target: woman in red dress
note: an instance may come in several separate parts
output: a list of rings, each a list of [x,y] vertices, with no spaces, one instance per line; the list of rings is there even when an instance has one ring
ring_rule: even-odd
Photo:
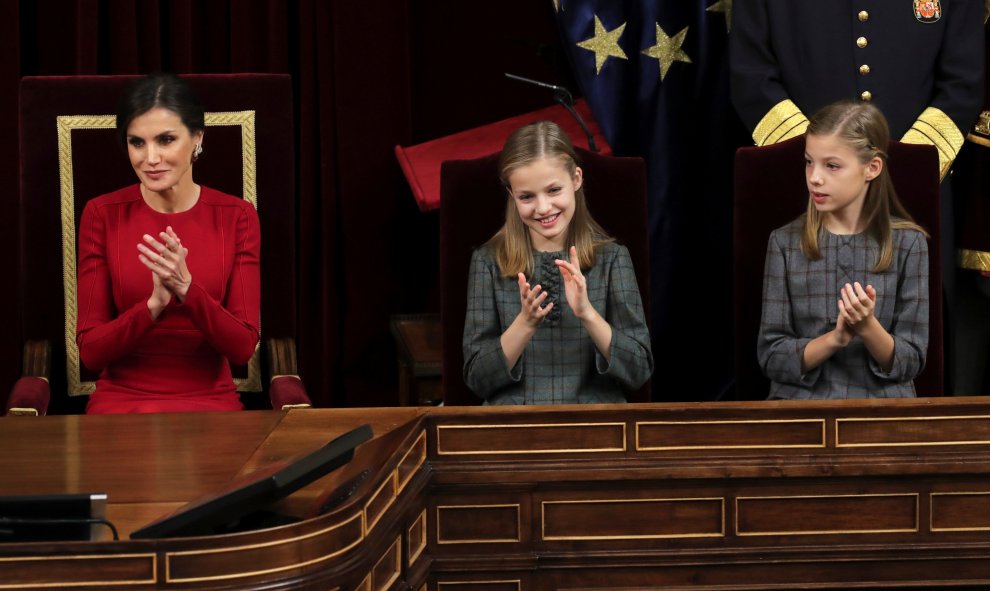
[[[241,410],[228,363],[245,364],[254,352],[259,338],[259,280],[260,230],[256,212],[249,202],[194,183],[192,166],[203,150],[204,112],[189,84],[172,75],[158,74],[136,81],[125,93],[117,112],[117,130],[139,182],[87,202],[79,229],[78,302],[77,342],[83,364],[101,373],[87,407],[87,413],[112,413]]]

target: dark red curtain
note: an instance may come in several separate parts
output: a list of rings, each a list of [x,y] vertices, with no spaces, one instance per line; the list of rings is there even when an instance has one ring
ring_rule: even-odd
[[[567,67],[561,57],[550,1],[517,0],[472,4],[454,0],[357,2],[344,0],[8,0],[0,4],[0,42],[5,59],[0,61],[0,127],[9,139],[0,146],[6,166],[0,167],[0,176],[8,189],[0,194],[6,214],[0,217],[0,250],[17,252],[17,94],[18,78],[28,75],[131,74],[163,70],[179,73],[274,72],[293,75],[297,169],[297,279],[300,368],[314,401],[321,406],[373,406],[396,404],[396,357],[388,326],[390,314],[437,310],[437,215],[418,212],[392,153],[394,144],[414,144],[551,104],[545,92],[504,80],[504,71],[560,83],[567,82]],[[0,397],[4,396],[19,373],[21,336],[10,330],[0,334]],[[17,315],[22,300],[14,290],[0,291],[0,305]],[[23,254],[10,260],[30,260],[30,253]]]

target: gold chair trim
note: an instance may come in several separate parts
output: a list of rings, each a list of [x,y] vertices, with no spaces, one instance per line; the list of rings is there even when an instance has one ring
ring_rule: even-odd
[[[62,235],[63,277],[65,315],[65,337],[68,392],[70,396],[89,394],[95,391],[95,382],[81,380],[79,351],[76,341],[77,317],[77,266],[75,212],[75,190],[73,182],[73,173],[71,132],[75,130],[92,129],[116,129],[116,119],[114,115],[74,115],[56,117],[58,144],[60,196],[60,212]],[[255,110],[231,112],[213,112],[205,114],[205,126],[237,126],[241,128],[242,150],[242,184],[243,198],[258,209],[256,166],[257,156]],[[235,385],[239,391],[261,392],[260,344],[261,340],[259,333],[259,342],[247,366],[248,373],[247,378],[235,378]]]
[[[959,266],[966,269],[988,272],[990,272],[990,252],[965,249],[959,249]]]

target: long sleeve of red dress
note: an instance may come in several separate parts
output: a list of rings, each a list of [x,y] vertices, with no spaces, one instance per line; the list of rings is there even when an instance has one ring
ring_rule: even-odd
[[[260,308],[260,229],[254,207],[240,199],[203,187],[198,203],[186,212],[166,214],[152,210],[141,197],[137,184],[90,201],[84,210],[79,229],[77,342],[84,365],[101,372],[88,412],[138,412],[162,410],[223,410],[240,408],[227,361],[243,364],[250,358],[258,343]],[[137,247],[145,233],[155,236],[171,225],[189,252],[186,263],[194,280],[183,303],[173,300],[156,321],[152,320],[146,302],[153,289],[151,272],[139,262]]]

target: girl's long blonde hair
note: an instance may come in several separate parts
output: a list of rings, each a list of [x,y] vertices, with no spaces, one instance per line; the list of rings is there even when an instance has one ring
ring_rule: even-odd
[[[865,165],[877,157],[882,161],[881,171],[869,184],[861,213],[861,219],[865,219],[865,232],[880,247],[873,271],[880,272],[886,270],[893,260],[892,229],[915,229],[928,236],[927,232],[916,223],[899,200],[889,172],[887,149],[889,142],[888,125],[882,113],[875,107],[867,103],[850,101],[840,101],[823,107],[810,120],[806,135],[825,136],[834,135],[855,152],[860,163]],[[817,260],[821,257],[819,243],[825,232],[823,217],[809,196],[801,242],[801,250],[810,260]]]
[[[521,272],[530,277],[534,270],[533,247],[528,229],[519,216],[511,191],[509,178],[514,171],[541,159],[553,160],[562,164],[573,179],[577,168],[576,156],[572,143],[564,131],[556,124],[550,121],[539,121],[520,128],[507,139],[499,159],[499,175],[507,194],[505,220],[504,225],[487,243],[494,251],[496,261],[503,276],[514,277]],[[595,248],[613,240],[592,217],[587,207],[583,186],[575,191],[575,208],[565,236],[565,250],[575,245],[582,270],[590,269],[595,263]]]

